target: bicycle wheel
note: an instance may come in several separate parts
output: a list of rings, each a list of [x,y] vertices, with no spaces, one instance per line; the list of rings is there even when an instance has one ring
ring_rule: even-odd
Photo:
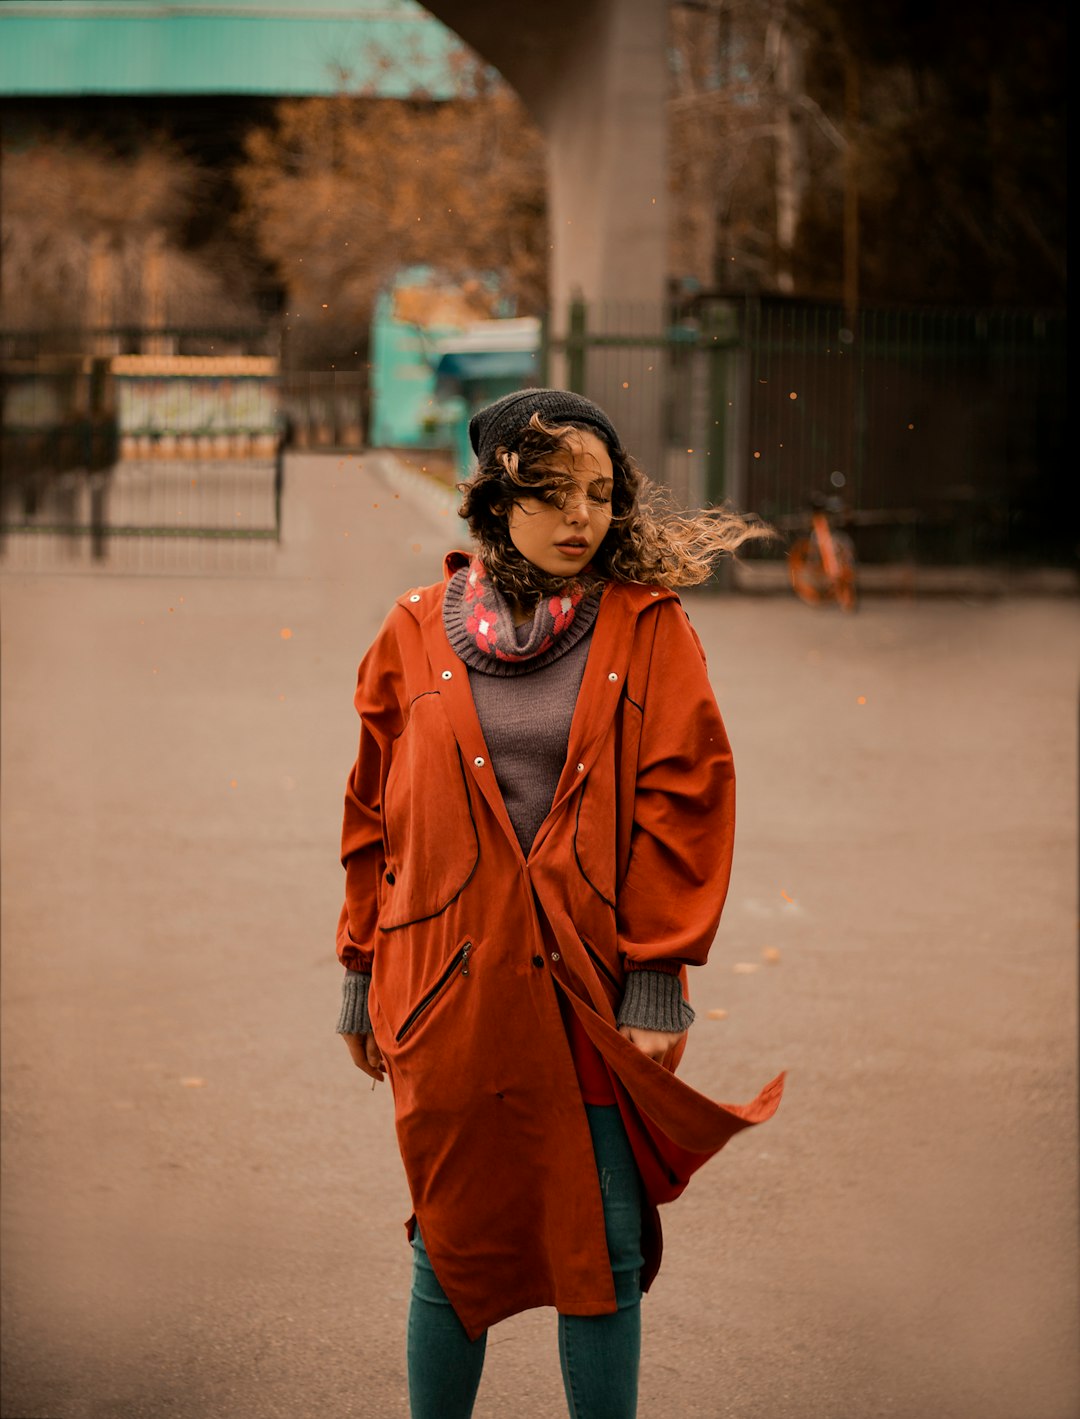
[[[835,532],[832,538],[838,564],[838,572],[833,588],[833,595],[843,610],[854,611],[857,605],[856,584],[856,565],[854,545],[850,537],[843,532]]]
[[[838,572],[835,582],[826,571],[816,537],[810,536],[797,540],[788,551],[788,562],[791,584],[797,596],[807,604],[814,606],[833,599],[845,610],[854,610],[856,605],[855,558],[853,542],[845,533],[832,533],[832,539],[838,565]]]
[[[817,542],[814,537],[803,537],[793,543],[789,551],[787,560],[792,587],[796,595],[808,605],[818,605],[828,595],[829,579],[825,572]]]

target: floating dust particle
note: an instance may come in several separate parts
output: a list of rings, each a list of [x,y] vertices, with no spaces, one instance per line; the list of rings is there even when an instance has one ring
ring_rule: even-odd
[[[780,895],[784,900],[790,904],[794,904],[794,900],[785,890],[781,889]]]
[[[781,953],[779,949],[774,947],[763,947],[761,953],[764,960],[770,964],[776,964],[780,962],[781,957]]]
[[[236,789],[238,786],[238,782],[235,778],[230,780],[230,784],[229,785],[231,789]]]
[[[735,962],[732,967],[733,973],[740,974],[748,974],[756,972],[759,968],[759,963],[753,962]]]
[[[284,693],[278,695],[278,701],[285,701],[286,697]]]
[[[759,451],[755,451],[753,455],[754,459],[761,459],[761,454]]]
[[[629,382],[626,381],[622,382],[622,389],[629,389]]]
[[[857,704],[861,705],[865,705],[867,702],[866,696],[861,695],[857,697]]]
[[[791,401],[797,400],[798,396],[797,392],[791,391],[788,396]]]
[[[201,1088],[206,1086],[206,1078],[192,1076],[184,1076],[178,1082],[184,1087],[189,1088]]]
[[[728,1018],[728,1011],[721,1008],[707,1010],[707,1018],[714,1020],[723,1020]]]
[[[291,629],[287,627],[283,627],[280,631],[280,639],[287,640],[292,638],[293,633]]]

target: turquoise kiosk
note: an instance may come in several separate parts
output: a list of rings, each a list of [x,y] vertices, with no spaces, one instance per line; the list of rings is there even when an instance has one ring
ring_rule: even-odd
[[[464,477],[473,466],[474,458],[468,434],[469,419],[476,410],[510,392],[537,383],[539,370],[540,322],[534,318],[509,318],[474,323],[459,335],[445,338],[440,343],[440,356],[436,369],[436,391],[442,407],[452,416],[448,421],[456,469]]]
[[[473,463],[467,425],[474,410],[506,393],[535,382],[538,373],[541,330],[539,319],[512,317],[493,277],[453,285],[426,266],[403,270],[377,300],[371,334],[371,382],[370,443],[376,447],[446,450],[452,455],[456,471],[465,475]]]

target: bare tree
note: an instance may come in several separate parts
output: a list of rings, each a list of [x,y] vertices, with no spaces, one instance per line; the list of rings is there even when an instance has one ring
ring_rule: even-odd
[[[917,7],[904,0],[886,0],[869,7],[857,0],[672,0],[671,176],[675,211],[671,250],[672,270],[712,285],[840,299],[853,308],[860,288],[871,301],[1036,301],[1062,305],[1065,297],[1065,14],[1060,0],[1034,0],[1032,5]]]
[[[244,162],[235,175],[242,194],[242,229],[272,265],[286,291],[293,328],[367,326],[376,292],[397,269],[423,263],[462,279],[495,272],[504,295],[515,298],[519,311],[533,313],[545,307],[548,246],[543,144],[514,93],[476,66],[470,69],[460,98],[437,102],[421,97],[401,102],[347,94],[280,102],[273,125],[250,133]]]
[[[123,156],[98,139],[52,134],[23,147],[6,146],[0,167],[4,284],[0,316],[7,327],[93,327],[206,323],[225,324],[252,316],[243,281],[236,278],[237,259],[219,247],[199,254],[184,249],[181,230],[193,204],[201,199],[202,175],[197,165],[165,139],[152,136],[138,152]]]

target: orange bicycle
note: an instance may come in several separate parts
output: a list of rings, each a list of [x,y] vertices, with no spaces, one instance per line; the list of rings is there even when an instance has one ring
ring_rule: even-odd
[[[787,557],[792,586],[797,596],[807,604],[818,605],[829,600],[836,601],[844,611],[853,611],[856,606],[856,564],[854,544],[846,533],[834,529],[829,516],[843,513],[843,499],[815,494],[811,497],[811,529],[809,535],[798,539],[791,547]]]

